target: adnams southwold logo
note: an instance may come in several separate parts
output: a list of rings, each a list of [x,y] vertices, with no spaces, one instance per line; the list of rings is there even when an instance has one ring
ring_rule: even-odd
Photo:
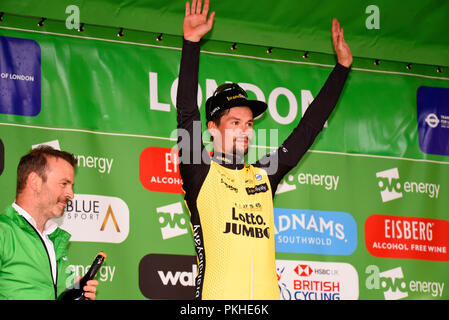
[[[349,213],[343,212],[323,211],[299,209],[274,208],[275,230],[275,243],[277,252],[307,253],[335,255],[349,255],[353,253],[357,246],[357,226],[355,220]]]
[[[377,290],[382,292],[385,300],[396,300],[403,299],[408,297],[412,299],[435,299],[444,297],[444,281],[439,281],[425,280],[408,280],[407,281],[401,266],[381,272],[378,266],[374,265],[370,265],[366,267],[365,272],[367,275],[365,285],[368,290]]]
[[[62,229],[67,230],[72,236],[70,241],[93,242],[121,243],[127,238],[129,231],[129,210],[127,205],[121,198],[114,197],[84,194],[75,194],[73,199],[68,201],[63,217],[56,219]]]
[[[415,181],[403,181],[400,177],[398,168],[393,168],[387,170],[381,171],[376,173],[377,180],[380,191],[382,202],[386,202],[401,198],[404,196],[404,193],[413,193],[424,194],[433,199],[437,199],[439,195],[440,185],[434,183]]]
[[[161,230],[162,237],[164,240],[177,237],[184,235],[188,233],[189,221],[187,215],[184,213],[181,201],[168,205],[156,208],[156,212],[160,226]]]

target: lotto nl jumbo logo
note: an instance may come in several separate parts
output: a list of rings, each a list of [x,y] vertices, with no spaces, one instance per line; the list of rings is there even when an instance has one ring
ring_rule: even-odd
[[[188,233],[188,220],[185,215],[183,209],[181,202],[177,202],[166,206],[156,208],[158,219],[161,229],[162,237],[164,240],[176,237],[181,236]]]

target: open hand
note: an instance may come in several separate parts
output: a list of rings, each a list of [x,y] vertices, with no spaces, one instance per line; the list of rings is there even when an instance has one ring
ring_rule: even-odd
[[[340,26],[338,20],[334,17],[332,24],[332,36],[333,44],[335,51],[337,55],[337,59],[340,64],[346,67],[350,67],[352,63],[353,59],[351,52],[344,38],[343,30]]]
[[[204,7],[201,13],[202,0],[192,0],[192,5],[188,2],[186,2],[185,17],[183,25],[183,31],[185,39],[190,41],[197,42],[208,32],[212,29],[215,13],[216,12],[212,12],[207,20],[207,16],[209,8],[209,0],[205,0]]]

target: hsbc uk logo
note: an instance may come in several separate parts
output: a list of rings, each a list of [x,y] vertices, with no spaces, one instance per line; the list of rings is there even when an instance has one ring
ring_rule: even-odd
[[[163,240],[181,236],[188,233],[188,220],[183,210],[181,202],[177,202],[172,204],[156,208],[156,212],[158,217],[158,221],[160,225]]]
[[[309,276],[311,275],[313,271],[311,267],[307,265],[298,265],[294,270],[295,273],[299,276]]]
[[[313,269],[307,264],[298,264],[293,270],[298,276],[303,277],[308,277],[312,275],[313,274],[317,276],[338,276],[338,269],[336,268],[330,268],[316,267]]]
[[[307,261],[276,260],[277,277],[280,291],[280,296],[282,300],[354,300],[358,298],[359,291],[358,286],[358,274],[354,267],[346,263]]]
[[[398,168],[394,168],[382,171],[376,173],[378,184],[380,191],[382,202],[388,202],[393,200],[398,199],[403,197],[404,193],[411,193],[426,194],[430,198],[437,199],[439,195],[440,185],[438,184],[424,182],[410,181],[401,182]]]

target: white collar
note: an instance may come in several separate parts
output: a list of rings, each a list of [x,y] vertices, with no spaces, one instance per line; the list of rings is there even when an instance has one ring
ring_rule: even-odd
[[[41,232],[37,229],[37,225],[33,217],[15,202],[11,206],[22,216],[40,233]],[[48,219],[44,227],[43,234],[44,235],[48,235],[54,232],[58,226],[58,224],[54,221],[51,220],[53,219]]]

